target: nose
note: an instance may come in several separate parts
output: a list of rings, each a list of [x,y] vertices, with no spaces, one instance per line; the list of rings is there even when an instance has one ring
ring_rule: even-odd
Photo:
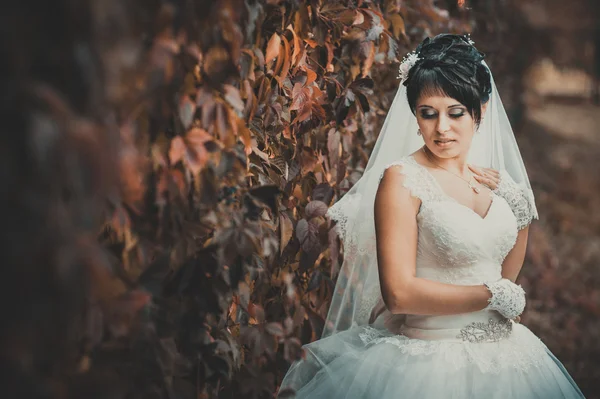
[[[450,130],[450,121],[448,117],[444,115],[440,115],[438,119],[437,127],[437,131],[440,133],[445,133]]]

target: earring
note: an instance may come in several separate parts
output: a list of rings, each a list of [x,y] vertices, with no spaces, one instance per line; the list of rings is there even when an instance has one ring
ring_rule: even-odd
[[[417,135],[420,136],[421,136],[422,132],[421,134],[420,127],[417,131]]]

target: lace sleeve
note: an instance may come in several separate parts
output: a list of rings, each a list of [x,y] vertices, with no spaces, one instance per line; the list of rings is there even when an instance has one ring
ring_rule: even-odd
[[[532,220],[538,218],[537,211],[534,202],[533,194],[530,189],[519,186],[504,169],[500,173],[500,182],[494,193],[504,198],[512,210],[517,221],[519,231],[531,223]]]
[[[394,166],[401,166],[401,173],[404,177],[403,186],[410,191],[411,195],[424,202],[436,200],[440,200],[441,194],[435,185],[433,185],[426,170],[417,164],[413,157],[409,157],[403,160],[393,162],[389,164],[384,168],[379,177],[380,182],[383,177],[387,169],[388,169]]]

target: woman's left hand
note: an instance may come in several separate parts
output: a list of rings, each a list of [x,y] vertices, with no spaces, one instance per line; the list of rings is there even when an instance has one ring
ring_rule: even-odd
[[[500,182],[500,175],[498,171],[494,169],[490,168],[477,167],[472,165],[468,165],[469,169],[473,172],[473,176],[477,182],[486,186],[493,190],[497,188]]]

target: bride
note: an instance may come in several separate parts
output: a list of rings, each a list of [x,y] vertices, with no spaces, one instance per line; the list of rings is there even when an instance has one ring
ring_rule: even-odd
[[[538,215],[529,182],[514,136],[487,65],[469,37],[445,34],[424,41],[404,59],[399,71],[402,80],[362,179],[328,211],[344,243],[345,259],[337,283],[322,339],[304,346],[306,358],[293,364],[283,380],[280,395],[295,389],[298,398],[544,398],[580,398],[584,397],[561,363],[531,331],[517,322],[525,306],[525,292],[515,281],[523,264],[527,242],[528,225]]]

